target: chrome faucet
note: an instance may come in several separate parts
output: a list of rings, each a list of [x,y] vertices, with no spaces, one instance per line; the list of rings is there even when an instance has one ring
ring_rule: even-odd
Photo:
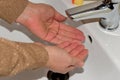
[[[107,30],[114,30],[118,28],[119,24],[119,17],[120,19],[119,14],[119,3],[120,1],[118,0],[102,0],[95,2],[91,3],[81,6],[76,7],[69,9],[66,10],[66,13],[68,17],[74,21],[78,21],[87,19],[96,18],[100,18],[100,21],[99,22],[102,27]]]

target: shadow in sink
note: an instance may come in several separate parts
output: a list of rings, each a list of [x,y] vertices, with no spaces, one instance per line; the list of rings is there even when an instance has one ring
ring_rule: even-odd
[[[14,30],[21,32],[25,35],[28,36],[28,38],[30,38],[31,41],[30,42],[33,41],[33,42],[40,42],[44,44],[47,44],[47,45],[52,45],[52,44],[46,41],[43,41],[42,39],[39,38],[30,32],[27,28],[21,25],[14,23],[13,24],[8,24],[7,22],[4,21],[4,20],[0,20],[0,24],[3,27],[4,26],[4,28],[6,28],[8,30],[8,32],[12,33]],[[19,34],[16,34],[16,35],[14,34],[13,35],[15,35],[15,37],[20,35]],[[18,41],[22,41],[22,40],[18,40]],[[12,38],[14,38],[13,36]],[[17,41],[16,39],[15,41]],[[25,42],[27,42],[26,40]],[[1,34],[0,37],[1,37]],[[24,39],[23,42],[24,42]],[[3,36],[3,37],[5,37]],[[24,36],[23,36],[24,37]],[[8,39],[9,39],[9,38]],[[14,39],[13,39],[14,40]],[[29,42],[29,41],[28,42]]]
[[[42,80],[47,80],[47,78],[45,78],[48,70],[45,69],[33,70],[33,71],[25,71],[20,73],[14,76],[11,76],[11,77],[2,77],[2,78],[0,78],[0,80],[39,80],[39,79],[42,79]],[[44,78],[45,78],[45,79]]]

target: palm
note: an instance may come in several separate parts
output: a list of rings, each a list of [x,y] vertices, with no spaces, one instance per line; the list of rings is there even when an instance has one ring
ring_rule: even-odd
[[[54,8],[48,5],[44,4],[36,4],[38,5],[34,4],[35,5],[31,4],[29,7],[28,5],[28,10],[26,7],[26,13],[24,10],[23,15],[26,16],[24,15],[28,16],[27,22],[26,20],[24,24],[23,22],[23,25],[27,26],[32,32],[40,38],[42,38],[44,40],[57,44],[61,43],[65,41],[73,41],[75,42],[84,41],[84,36],[82,32],[74,28],[63,23],[62,23],[66,18],[60,14],[56,11],[55,10]],[[31,7],[32,6],[32,9]]]

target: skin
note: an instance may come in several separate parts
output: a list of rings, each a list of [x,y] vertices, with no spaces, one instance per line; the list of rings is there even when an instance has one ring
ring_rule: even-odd
[[[30,3],[29,1],[29,3],[21,15],[17,18],[16,22],[20,23],[26,27],[33,33],[40,38],[49,42],[56,44],[58,46],[50,46],[39,43],[36,43],[41,46],[42,46],[47,50],[49,57],[49,59],[46,65],[49,69],[55,72],[64,73],[65,73],[72,70],[77,67],[82,67],[84,63],[84,59],[85,59],[88,53],[88,52],[82,44],[82,42],[86,39],[81,31],[74,28],[70,26],[63,23],[66,19],[66,17],[65,17],[58,12],[52,7],[50,5],[44,4],[38,4]]]
[[[84,61],[86,58],[88,54],[88,50],[86,49],[85,48],[82,44],[79,44],[75,42],[73,43],[68,42],[64,42],[58,45],[58,47],[56,46],[44,46],[44,48],[48,51],[49,59],[46,65],[46,67],[47,67],[51,70],[55,72],[62,73],[64,74],[76,68],[81,67],[79,68],[83,67],[84,63]]]
[[[78,42],[78,43],[82,41],[82,43],[85,39],[84,35],[81,31],[70,26],[63,23],[66,19],[66,17],[65,17],[55,10],[52,6],[45,4],[37,4],[29,3],[28,5],[23,12],[17,19],[16,21],[27,27],[29,30],[40,38],[42,38],[44,40],[57,44],[59,44],[66,41],[73,42]]]

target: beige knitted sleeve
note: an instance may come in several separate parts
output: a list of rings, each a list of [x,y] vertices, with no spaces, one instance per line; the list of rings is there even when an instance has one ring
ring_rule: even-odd
[[[1,18],[10,23],[14,22],[17,18],[23,11],[27,5],[28,4],[28,0],[0,0],[0,18]]]
[[[20,43],[11,41],[1,38],[0,39],[0,76],[3,76],[14,75],[24,70],[28,70],[37,69],[42,67],[46,67],[45,66],[48,60],[48,54],[46,50],[41,46],[36,45],[38,44],[30,43]]]

